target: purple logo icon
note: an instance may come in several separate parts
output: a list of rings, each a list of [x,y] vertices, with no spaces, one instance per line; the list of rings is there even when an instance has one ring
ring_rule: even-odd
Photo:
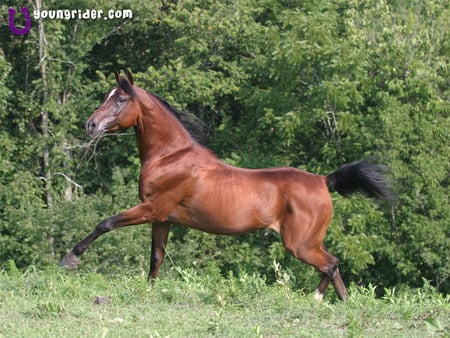
[[[30,31],[31,25],[31,20],[29,12],[27,7],[23,7],[21,10],[22,13],[25,17],[25,22],[26,20],[25,27],[23,28],[17,28],[15,25],[15,16],[16,10],[12,8],[9,8],[9,27],[12,32],[18,35],[22,35],[27,33]]]

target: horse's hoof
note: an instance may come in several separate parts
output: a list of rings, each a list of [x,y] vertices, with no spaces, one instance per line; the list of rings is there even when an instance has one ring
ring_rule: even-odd
[[[320,289],[316,289],[315,294],[314,292],[313,298],[317,301],[323,301],[324,295],[325,294],[323,294],[318,290]]]
[[[60,263],[60,266],[69,269],[73,269],[77,268],[78,264],[79,264],[79,260],[73,252],[69,252],[71,253],[66,254],[63,259]]]

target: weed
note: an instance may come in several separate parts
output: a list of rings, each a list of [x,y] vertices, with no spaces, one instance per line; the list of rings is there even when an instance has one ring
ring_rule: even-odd
[[[66,310],[66,306],[61,303],[55,302],[43,302],[45,303],[40,303],[37,305],[36,312],[35,314],[37,318],[54,317],[63,317],[65,314]]]
[[[215,316],[212,321],[210,325],[209,324],[208,332],[214,335],[220,334],[221,330],[223,314],[223,308],[219,308],[219,310],[218,311],[214,311]]]
[[[439,318],[433,317],[429,317],[424,320],[424,321],[427,328],[431,333],[441,335],[446,337],[450,336],[450,327],[447,326],[447,327],[443,325]]]

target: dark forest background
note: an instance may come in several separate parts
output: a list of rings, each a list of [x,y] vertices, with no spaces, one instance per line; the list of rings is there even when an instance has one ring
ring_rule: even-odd
[[[208,147],[232,165],[252,168],[290,166],[325,175],[347,162],[366,157],[388,165],[397,200],[395,205],[381,204],[356,196],[347,200],[333,193],[335,213],[325,241],[331,252],[341,259],[341,271],[346,282],[383,287],[422,287],[425,278],[441,292],[450,293],[449,123],[450,101],[450,1],[380,0],[341,0],[293,1],[253,0],[225,1],[212,0],[60,1],[6,1],[0,7],[0,266],[12,261],[20,268],[54,265],[101,220],[138,203],[137,182],[140,168],[132,130],[91,141],[84,133],[83,123],[103,100],[104,95],[115,85],[112,70],[129,68],[138,85],[158,94],[177,107],[197,114],[209,127]],[[193,268],[200,274],[259,273],[274,281],[274,263],[282,264],[297,287],[316,287],[318,276],[310,267],[294,261],[284,250],[277,235],[267,230],[234,237],[216,236],[173,226],[168,245],[168,255],[161,278],[176,272],[176,267]],[[150,224],[121,230],[101,237],[83,257],[80,268],[108,273],[147,271],[150,251]],[[131,9],[132,19],[90,20],[32,20],[31,31],[25,35],[14,35],[8,27],[8,8],[17,9],[16,25],[25,24],[19,10],[26,5],[31,13],[36,9]]]

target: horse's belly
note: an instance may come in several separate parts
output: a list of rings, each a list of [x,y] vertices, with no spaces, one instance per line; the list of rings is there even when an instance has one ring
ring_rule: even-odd
[[[286,191],[282,187],[289,173],[276,173],[254,170],[244,170],[228,167],[211,170],[200,171],[189,196],[184,198],[170,213],[169,220],[175,224],[189,227],[216,234],[237,234],[269,227],[277,231],[279,230],[279,222],[286,209]]]
[[[190,212],[188,216],[186,213],[176,210],[169,215],[169,221],[174,224],[188,227],[210,233],[224,235],[230,235],[243,233],[265,227],[265,225],[255,222],[240,222],[232,217],[225,217],[223,218],[207,216],[200,212]]]
[[[244,233],[254,230],[270,227],[275,229],[279,219],[279,215],[278,208],[267,203],[267,201],[240,201],[238,198],[231,203],[225,203],[222,201],[211,199],[203,201],[203,203],[182,203],[173,210],[169,216],[169,221],[175,224],[196,229],[210,233],[228,235]]]

